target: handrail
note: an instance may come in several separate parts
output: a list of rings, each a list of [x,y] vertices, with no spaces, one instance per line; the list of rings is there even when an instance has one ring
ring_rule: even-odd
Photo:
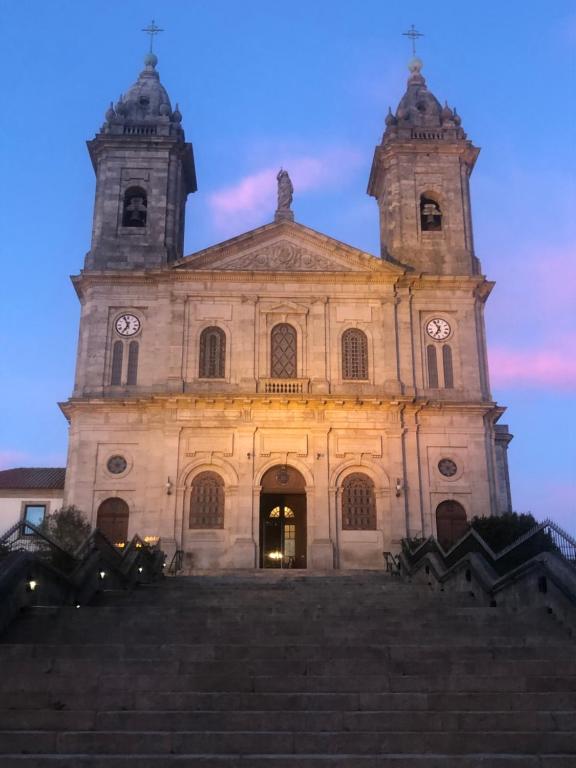
[[[82,544],[72,553],[68,552],[30,523],[19,521],[0,538],[0,632],[8,625],[22,608],[34,605],[87,604],[97,592],[107,588],[128,588],[156,580],[163,575],[164,553],[155,545],[149,545],[136,535],[122,551],[118,550],[99,529],[93,530]],[[24,528],[33,530],[33,534],[16,535]]]
[[[168,568],[168,573],[174,575],[175,575],[182,570],[182,565],[184,554],[184,550],[177,549],[174,554]]]
[[[385,551],[381,554],[383,554],[385,565],[386,573],[390,573],[392,575],[400,575],[400,563],[399,556],[394,554],[389,551]]]

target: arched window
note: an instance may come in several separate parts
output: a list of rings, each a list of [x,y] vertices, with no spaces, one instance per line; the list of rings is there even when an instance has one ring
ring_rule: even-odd
[[[98,508],[96,526],[105,537],[113,544],[117,544],[126,543],[128,536],[129,510],[127,503],[121,498],[113,497],[115,498],[109,498],[102,502]]]
[[[444,345],[442,349],[443,362],[444,384],[444,388],[453,388],[454,384],[453,374],[452,351],[450,345]]]
[[[342,379],[352,380],[356,379],[363,380],[368,378],[368,348],[367,339],[365,333],[358,329],[352,328],[345,331],[342,337]]]
[[[431,197],[423,193],[420,198],[420,209],[421,231],[442,231],[442,213],[438,202]]]
[[[122,223],[122,227],[137,227],[141,228],[146,226],[147,216],[147,195],[145,190],[140,187],[130,187],[124,192]]]
[[[271,337],[271,377],[276,378],[295,378],[297,375],[297,337],[296,330],[289,324],[284,323],[276,325],[272,330]]]
[[[225,374],[225,361],[226,339],[224,331],[216,326],[204,328],[200,337],[199,364],[199,378],[224,378]]]
[[[139,345],[137,341],[133,341],[129,343],[128,354],[127,377],[126,381],[127,385],[136,385],[137,381],[138,363]]]
[[[444,549],[448,549],[465,534],[468,527],[466,513],[461,504],[453,500],[447,500],[440,503],[436,510],[437,538],[438,541]]]
[[[434,345],[427,345],[427,356],[428,378],[428,386],[431,388],[438,388],[439,384],[438,377],[438,370],[436,349]]]
[[[193,481],[190,506],[189,529],[215,529],[224,527],[224,483],[221,477],[214,472],[206,471],[196,476]]]
[[[110,381],[111,385],[120,385],[121,383],[123,359],[123,342],[119,341],[116,341],[113,346],[111,373],[111,377]]]
[[[342,488],[342,530],[376,530],[376,511],[373,482],[369,477],[361,473],[353,473],[345,478]]]

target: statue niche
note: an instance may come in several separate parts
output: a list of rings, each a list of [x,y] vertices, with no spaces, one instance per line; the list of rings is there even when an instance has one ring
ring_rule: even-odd
[[[135,227],[142,228],[146,226],[147,216],[147,195],[144,189],[137,187],[129,187],[124,194],[122,225],[124,227]]]
[[[438,202],[428,195],[422,194],[420,198],[420,211],[421,231],[442,231],[442,212]]]

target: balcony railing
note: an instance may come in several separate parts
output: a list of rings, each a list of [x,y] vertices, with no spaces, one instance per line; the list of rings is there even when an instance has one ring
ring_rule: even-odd
[[[260,393],[289,395],[290,394],[304,394],[308,393],[309,383],[309,379],[305,378],[300,379],[278,378],[268,378],[264,379],[260,379],[258,385],[258,390]]]

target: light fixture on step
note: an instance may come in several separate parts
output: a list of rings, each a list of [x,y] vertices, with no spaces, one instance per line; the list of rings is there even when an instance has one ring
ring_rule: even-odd
[[[106,576],[106,572],[103,570],[99,572],[99,576],[100,580],[104,580],[104,579]]]
[[[138,573],[142,573],[143,571],[143,567],[141,566],[139,566],[137,570],[138,570]]]
[[[28,583],[28,590],[31,591],[35,591],[36,588],[38,584],[36,580],[31,579]]]
[[[171,481],[169,476],[165,485],[166,493],[167,495],[171,495],[173,486]]]

